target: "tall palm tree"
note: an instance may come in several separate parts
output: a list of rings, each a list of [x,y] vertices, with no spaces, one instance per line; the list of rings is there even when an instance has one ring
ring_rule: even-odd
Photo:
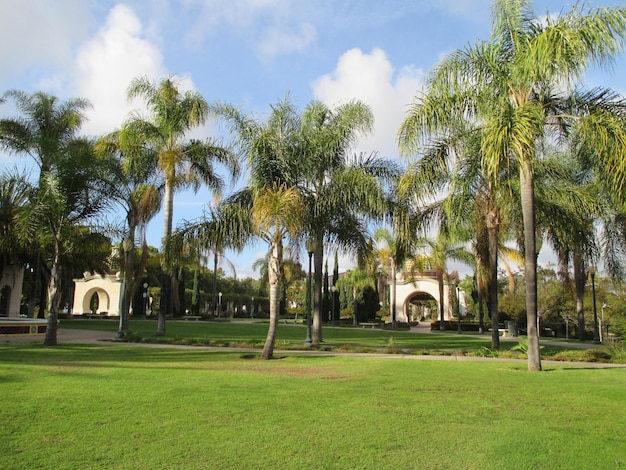
[[[302,157],[298,151],[300,120],[297,110],[287,98],[272,107],[271,112],[266,122],[260,123],[229,105],[222,105],[217,108],[220,115],[229,123],[246,162],[249,174],[248,185],[224,201],[237,216],[233,218],[250,228],[249,235],[259,237],[268,243],[269,250],[268,271],[270,307],[270,323],[261,358],[272,359],[279,316],[280,292],[283,272],[284,250],[285,239],[296,243],[301,237],[305,207],[297,185],[300,171],[303,165]]]
[[[111,200],[107,197],[109,188],[108,179],[109,168],[107,164],[96,159],[93,150],[93,143],[85,139],[73,141],[66,154],[55,162],[54,166],[41,180],[30,216],[38,225],[43,241],[51,246],[51,253],[48,262],[50,269],[47,300],[48,312],[48,324],[44,343],[47,347],[57,345],[57,323],[59,306],[61,298],[61,283],[66,265],[63,261],[65,257],[70,258],[75,247],[73,241],[77,230],[82,233],[82,226],[87,224],[109,207]]]
[[[298,188],[305,202],[306,235],[314,242],[314,312],[312,337],[313,345],[318,346],[322,340],[322,296],[324,247],[325,243],[332,243],[345,249],[363,252],[367,248],[366,221],[368,217],[382,218],[389,208],[385,204],[384,183],[390,181],[399,171],[397,165],[373,155],[361,155],[350,160],[349,153],[359,137],[371,131],[373,123],[373,116],[369,107],[359,101],[350,101],[333,109],[318,101],[313,101],[303,110],[300,131],[300,148],[305,164],[301,168]]]
[[[622,49],[626,35],[626,7],[587,9],[578,5],[554,18],[550,17],[545,21],[538,20],[532,9],[530,0],[495,0],[493,7],[492,34],[489,41],[480,42],[451,54],[438,65],[428,77],[428,91],[410,111],[401,129],[401,140],[405,146],[418,143],[422,138],[438,134],[447,128],[450,120],[472,119],[485,129],[481,146],[484,165],[490,175],[500,174],[503,154],[516,162],[519,174],[524,240],[528,346],[528,370],[541,371],[537,323],[537,249],[535,229],[535,196],[534,167],[541,155],[541,145],[549,133],[559,132],[571,125],[586,135],[582,141],[602,143],[595,152],[609,165],[623,165],[615,160],[616,155],[624,155],[625,139],[611,101],[603,90],[588,92],[570,92],[589,66],[607,63]],[[626,182],[626,175],[622,172],[618,182]]]
[[[164,252],[162,270],[162,294],[158,320],[157,335],[165,335],[165,318],[171,302],[173,292],[172,261],[168,247],[173,228],[173,216],[174,194],[176,190],[186,187],[197,191],[202,183],[217,194],[223,190],[225,183],[215,168],[214,163],[224,165],[235,178],[238,174],[238,163],[231,152],[212,140],[203,141],[187,139],[187,134],[193,129],[204,124],[209,115],[209,105],[199,93],[190,91],[180,92],[178,83],[172,78],[163,79],[158,83],[154,83],[144,76],[133,79],[128,89],[128,99],[143,98],[147,107],[149,116],[143,117],[137,113],[133,114],[122,128],[120,138],[124,139],[128,135],[132,139],[140,137],[156,156],[163,179],[164,187],[164,222],[162,242]]]
[[[46,176],[54,167],[76,137],[79,130],[86,118],[84,113],[90,106],[89,102],[81,98],[77,98],[61,101],[56,97],[42,92],[29,93],[21,90],[8,90],[2,97],[2,101],[12,101],[18,112],[18,116],[0,119],[0,149],[19,155],[27,156],[33,159],[39,170],[37,186],[43,186]],[[42,264],[40,250],[36,243],[33,249],[34,286],[41,284],[42,298],[45,288],[45,268]],[[34,316],[35,300],[36,295],[33,289],[30,296],[28,316]],[[40,314],[44,307],[42,302]]]
[[[160,210],[162,199],[162,188],[157,181],[157,163],[150,148],[146,146],[142,136],[123,133],[118,130],[102,137],[95,143],[95,149],[98,156],[111,162],[109,197],[122,206],[126,214],[126,226],[123,230],[122,239],[127,241],[120,244],[120,257],[123,262],[125,294],[121,312],[123,317],[120,335],[125,335],[130,304],[143,281],[143,275],[148,257],[148,248],[146,235],[147,225]],[[135,254],[136,247],[141,247],[141,253],[137,261]]]

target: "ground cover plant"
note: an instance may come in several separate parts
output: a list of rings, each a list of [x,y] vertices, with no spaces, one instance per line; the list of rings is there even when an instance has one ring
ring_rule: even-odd
[[[548,365],[544,374],[528,374],[525,364],[513,363],[402,360],[393,358],[289,355],[273,361],[259,361],[256,354],[209,350],[140,347],[129,345],[63,345],[49,349],[37,344],[1,344],[0,389],[3,399],[0,408],[0,449],[5,469],[30,468],[234,468],[243,469],[348,468],[371,469],[411,468],[520,469],[617,468],[626,464],[626,442],[624,438],[626,374],[625,369],[590,369]]]
[[[513,358],[525,358],[524,349],[519,347],[517,342],[501,341],[500,351],[492,350],[490,338],[470,333],[461,334],[451,333],[418,334],[407,331],[376,330],[357,328],[324,328],[324,341],[320,349],[329,351],[350,352],[441,355],[451,354],[469,356]],[[163,343],[202,346],[220,346],[262,348],[268,325],[262,322],[204,322],[172,321],[168,323],[167,334],[164,338],[155,336],[155,322],[138,320],[130,323],[129,340],[136,342]],[[571,340],[566,347],[547,341],[542,348],[542,357],[547,360],[626,363],[626,356],[622,348],[608,345],[599,352],[579,350],[580,342]],[[276,348],[281,349],[304,349],[305,327],[301,325],[282,325],[278,328]],[[112,338],[119,327],[116,320],[79,320],[61,321],[60,329],[87,329],[111,332]]]

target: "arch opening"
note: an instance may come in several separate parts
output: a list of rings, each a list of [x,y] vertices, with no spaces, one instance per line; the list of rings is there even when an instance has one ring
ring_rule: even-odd
[[[438,302],[431,294],[421,291],[415,292],[406,299],[405,306],[405,313],[409,322],[415,322],[427,320],[436,320],[438,312]]]

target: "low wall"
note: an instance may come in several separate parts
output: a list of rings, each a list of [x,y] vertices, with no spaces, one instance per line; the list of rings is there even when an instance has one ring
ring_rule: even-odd
[[[18,335],[22,336],[31,335],[42,335],[46,333],[47,327],[47,320],[39,319],[17,318],[4,318],[0,318],[0,336],[9,336]]]

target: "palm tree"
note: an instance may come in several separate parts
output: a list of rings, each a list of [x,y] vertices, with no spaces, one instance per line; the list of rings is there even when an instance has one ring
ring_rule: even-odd
[[[322,342],[322,299],[324,244],[329,242],[348,250],[363,252],[367,248],[366,225],[367,217],[382,217],[386,212],[384,182],[389,181],[399,172],[398,167],[391,162],[372,155],[348,159],[348,153],[359,136],[372,130],[373,116],[369,107],[358,101],[350,101],[333,109],[318,101],[312,101],[302,113],[300,132],[300,146],[303,157],[298,187],[303,198],[306,210],[305,220],[307,237],[314,242],[314,310],[312,342],[316,347]]]
[[[24,216],[27,212],[27,208],[32,192],[32,188],[25,177],[17,173],[7,172],[0,175],[0,279],[2,279],[5,268],[9,266],[22,264],[29,261],[30,250],[32,246],[31,239],[34,235],[35,229]]]
[[[537,20],[529,0],[495,0],[493,8],[492,35],[489,41],[481,42],[453,53],[435,68],[428,78],[428,91],[411,110],[401,128],[401,141],[405,148],[417,145],[422,138],[436,135],[448,128],[450,122],[471,119],[484,130],[481,151],[485,169],[494,178],[500,173],[503,156],[516,162],[519,174],[524,240],[528,346],[528,367],[532,372],[541,370],[537,323],[537,282],[534,166],[541,156],[541,145],[549,132],[558,132],[572,125],[584,136],[583,141],[596,144],[594,152],[609,166],[622,167],[615,159],[615,155],[624,155],[624,130],[620,128],[614,101],[604,90],[582,93],[569,91],[590,65],[607,63],[622,48],[626,34],[626,7],[586,9],[578,5],[554,18],[549,18],[544,22]],[[620,184],[626,176],[622,171],[616,178]]]
[[[390,312],[392,328],[396,328],[396,292],[397,280],[396,278],[398,266],[402,266],[407,257],[410,255],[402,244],[400,237],[394,236],[388,229],[380,228],[374,232],[374,239],[378,242],[384,241],[386,246],[380,249],[380,253],[381,263],[388,263],[388,276],[391,280],[390,307]]]
[[[126,214],[126,226],[121,237],[127,242],[120,244],[121,258],[123,262],[125,293],[121,314],[127,319],[131,300],[143,282],[143,275],[148,257],[148,249],[146,235],[147,225],[160,210],[162,198],[162,188],[157,183],[157,169],[156,160],[140,136],[116,131],[102,137],[96,142],[95,149],[100,159],[108,159],[111,163],[109,197],[122,206]],[[139,260],[135,260],[135,249],[138,245],[142,248]],[[125,334],[125,320],[120,333]]]
[[[76,247],[72,241],[76,236],[76,231],[82,232],[83,225],[90,222],[110,205],[111,201],[107,196],[109,188],[108,179],[109,168],[107,164],[96,159],[94,155],[92,142],[84,139],[76,140],[68,146],[67,153],[57,160],[51,170],[44,175],[40,182],[35,201],[31,205],[30,219],[38,225],[44,246],[48,243],[52,250],[49,258],[50,274],[47,299],[48,311],[48,324],[44,343],[47,347],[57,345],[57,322],[59,306],[61,298],[61,284],[66,266],[63,261],[65,257],[71,258],[72,252]]]
[[[196,258],[202,257],[202,253],[213,253],[213,313],[217,312],[217,277],[220,261],[228,261],[234,273],[234,267],[224,255],[225,249],[241,250],[251,235],[252,231],[251,222],[248,217],[242,217],[241,211],[234,205],[221,204],[217,206],[209,208],[207,214],[195,221],[185,222],[179,226],[173,234],[171,242],[171,249],[176,253],[182,253],[186,247],[190,247],[195,253]]]
[[[85,99],[75,98],[62,102],[57,98],[42,92],[29,93],[19,90],[9,90],[2,97],[2,101],[12,101],[19,113],[17,117],[0,119],[0,149],[19,155],[23,155],[31,157],[39,168],[38,186],[43,186],[43,181],[46,176],[53,168],[75,138],[85,118],[85,111],[91,106]],[[42,264],[39,247],[35,245],[33,249],[32,265],[34,269],[34,278],[33,289],[40,281],[43,298],[45,279],[45,268]],[[35,299],[34,289],[30,294],[29,308],[28,315],[34,317]],[[42,302],[40,314],[44,307]]]
[[[304,203],[297,186],[299,171],[302,167],[302,157],[298,151],[300,122],[297,110],[287,98],[274,106],[266,122],[262,124],[229,105],[218,106],[218,112],[230,125],[245,158],[250,176],[248,186],[225,200],[232,213],[239,214],[234,218],[251,229],[249,234],[259,237],[268,243],[269,250],[268,271],[270,308],[270,323],[262,355],[263,359],[272,359],[279,316],[280,293],[283,271],[283,255],[285,239],[294,242],[300,239],[303,223]]]
[[[165,319],[173,291],[171,269],[173,264],[168,247],[173,228],[173,212],[174,194],[176,190],[187,187],[197,191],[202,183],[217,194],[222,191],[225,183],[214,167],[214,162],[224,165],[230,172],[234,179],[238,174],[238,163],[231,152],[214,141],[187,140],[186,137],[190,130],[204,124],[209,115],[209,105],[199,93],[190,91],[181,92],[175,80],[167,78],[158,83],[153,83],[143,76],[133,79],[128,89],[128,99],[142,98],[147,106],[149,115],[146,119],[136,113],[127,121],[121,131],[120,139],[129,137],[134,140],[140,137],[156,156],[159,169],[163,175],[164,189],[164,224],[162,242],[164,253],[162,267],[162,293],[158,320],[157,335],[161,336],[165,334]]]

